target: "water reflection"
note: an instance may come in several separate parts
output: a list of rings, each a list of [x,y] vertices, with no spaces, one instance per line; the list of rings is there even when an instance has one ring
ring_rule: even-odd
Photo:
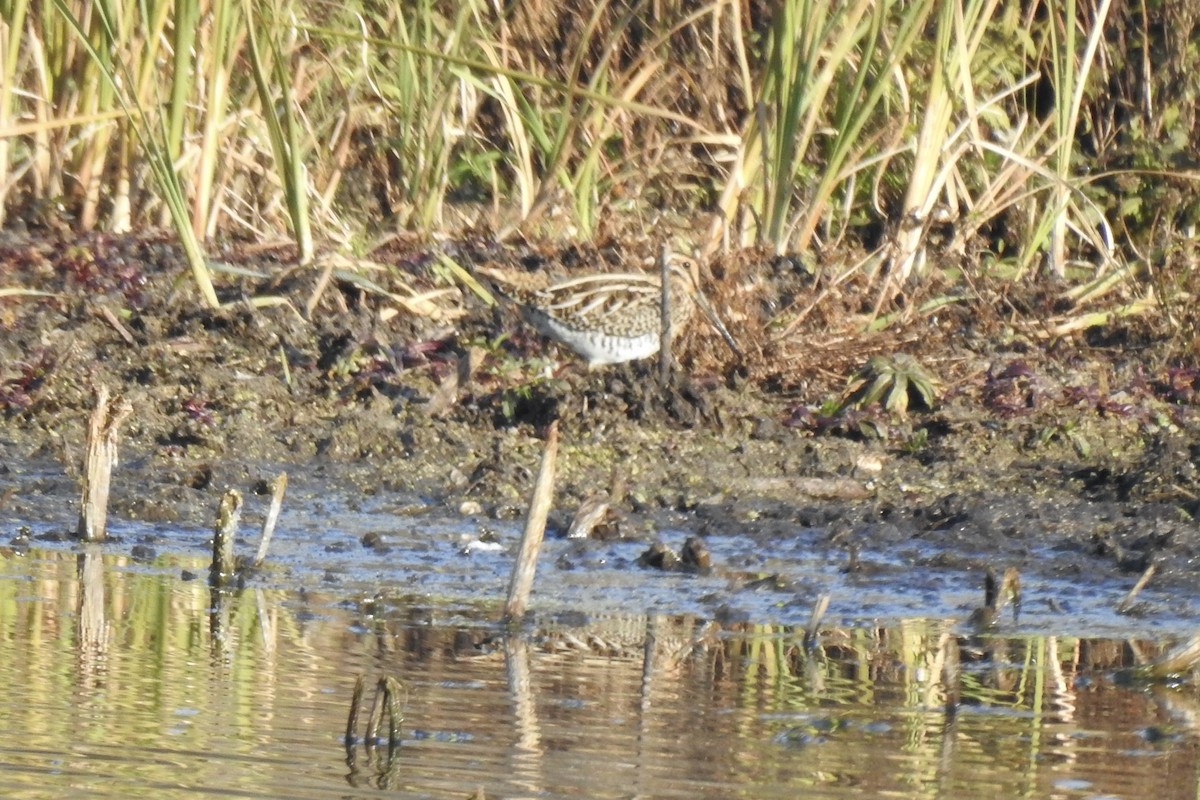
[[[254,589],[212,595],[202,580],[181,580],[183,570],[202,574],[205,564],[175,555],[140,565],[104,546],[73,551],[35,548],[0,558],[0,752],[0,793],[13,797],[219,794],[234,797],[347,797],[387,792],[407,797],[466,798],[481,787],[487,797],[965,797],[1194,797],[1197,793],[1196,727],[1200,709],[1194,688],[1121,686],[1114,672],[1158,655],[1162,644],[1047,636],[972,638],[944,620],[910,620],[896,625],[826,630],[811,649],[798,629],[761,624],[725,625],[693,617],[599,618],[585,624],[546,624],[533,636],[513,638],[484,623],[430,624],[437,611],[408,604],[362,603],[334,594]],[[343,741],[350,700],[357,677],[393,677],[406,687],[400,742],[395,748]]]

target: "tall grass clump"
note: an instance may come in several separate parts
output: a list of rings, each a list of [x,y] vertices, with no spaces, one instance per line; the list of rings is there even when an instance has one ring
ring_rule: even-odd
[[[142,158],[152,175],[183,248],[195,282],[207,306],[219,306],[207,264],[189,217],[182,181],[173,161],[166,122],[157,105],[157,76],[152,68],[166,18],[167,3],[156,6],[153,13],[136,13],[138,9],[98,1],[87,18],[77,17],[63,0],[54,0],[54,6],[88,55],[96,73],[83,102],[99,110],[107,110],[115,103],[123,114],[118,150],[116,206],[120,208],[129,188],[131,133],[140,146]],[[100,196],[99,184],[106,172],[112,128],[108,126],[90,140],[81,167],[81,182],[85,188],[83,225],[90,228],[94,220],[92,213]],[[130,45],[143,59],[132,64],[122,60]],[[118,227],[126,227],[127,219],[117,219]]]
[[[299,251],[300,264],[312,262],[314,247],[308,213],[308,185],[305,158],[307,149],[302,142],[301,125],[291,83],[288,56],[291,50],[287,45],[281,32],[285,30],[291,35],[295,29],[289,24],[291,11],[286,6],[257,14],[253,0],[244,0],[245,16],[249,23],[247,30],[248,53],[265,126],[269,135],[274,166],[279,179],[291,229]],[[260,44],[260,34],[264,41]]]
[[[1099,0],[1086,27],[1087,33],[1080,46],[1079,28],[1086,23],[1079,15],[1075,0],[1064,0],[1059,16],[1051,12],[1051,23],[1046,27],[1048,56],[1055,92],[1052,129],[1054,137],[1049,155],[1053,168],[1053,184],[1039,221],[1038,234],[1048,230],[1049,241],[1045,245],[1049,270],[1060,279],[1066,275],[1068,227],[1078,230],[1106,260],[1110,250],[1108,240],[1100,235],[1092,210],[1076,201],[1079,184],[1076,176],[1081,173],[1076,164],[1077,142],[1076,131],[1092,66],[1101,43],[1111,0]],[[1040,248],[1043,244],[1041,235],[1036,235],[1030,244]],[[1027,264],[1033,259],[1027,249],[1022,262]]]
[[[575,17],[562,62],[549,62],[514,44],[533,35],[518,18],[501,21],[498,41],[485,48],[487,62],[476,76],[477,83],[499,110],[503,122],[504,158],[498,159],[497,184],[510,183],[515,204],[503,231],[533,231],[550,207],[569,208],[568,223],[559,222],[548,228],[586,240],[592,238],[617,201],[623,181],[647,167],[636,160],[655,148],[651,141],[657,124],[668,123],[689,133],[702,127],[695,119],[651,98],[679,90],[665,58],[674,28],[694,23],[703,13],[679,21],[652,19],[646,2],[636,2],[625,8],[604,1],[586,8],[588,14]]]
[[[1099,2],[1089,15],[1079,15],[1074,3],[1054,7],[1044,25],[1036,23],[1033,10],[995,0],[824,3],[813,0],[791,0],[774,6],[758,71],[748,72],[746,94],[754,99],[738,135],[738,152],[727,174],[719,209],[740,243],[763,242],[780,254],[862,237],[868,226],[883,223],[883,236],[876,235],[873,274],[903,282],[925,273],[927,236],[935,218],[953,219],[958,226],[957,247],[1002,216],[1011,230],[1007,256],[1023,270],[1041,253],[1053,274],[1064,275],[1068,231],[1077,235],[1076,251],[1104,259],[1112,248],[1102,211],[1091,201],[1076,162],[1077,129],[1094,58],[1102,44],[1108,2]],[[1034,119],[1029,98],[1053,86],[1054,107],[1042,120]]]
[[[620,45],[642,4],[636,3],[614,19],[605,19],[610,4],[603,2],[596,4],[581,33],[561,86],[550,80],[524,84],[505,75],[507,93],[497,92],[496,97],[513,98],[513,103],[502,103],[510,137],[520,149],[537,155],[537,169],[532,159],[521,165],[528,174],[518,176],[518,183],[526,192],[536,186],[536,193],[522,197],[522,222],[538,217],[559,188],[569,199],[580,238],[590,239],[595,232],[601,196],[610,186],[610,145],[625,134],[618,130],[627,105],[635,101],[640,90],[660,67],[654,60],[636,59],[624,68],[614,63],[620,51]],[[600,54],[588,64],[584,56],[592,51]]]
[[[456,155],[466,163],[475,150],[475,119],[481,96],[465,64],[479,63],[484,48],[494,35],[488,7],[476,0],[468,0],[448,8],[429,0],[416,0],[415,4],[393,0],[365,19],[374,38],[364,44],[364,58],[370,65],[367,78],[380,103],[378,112],[390,158],[397,224],[428,231],[446,224],[444,213]]]
[[[790,0],[777,5],[766,36],[766,52],[758,72],[745,75],[744,91],[753,101],[740,132],[738,152],[722,193],[720,207],[725,220],[734,222],[739,242],[763,241],[777,252],[807,248],[820,226],[833,236],[852,221],[859,173],[887,130],[882,126],[896,68],[911,52],[933,0],[902,5],[868,0],[833,5],[815,0]]]
[[[693,234],[707,221],[733,245],[760,244],[775,253],[855,252],[842,275],[864,274],[884,301],[898,288],[924,280],[947,252],[971,269],[1009,278],[1044,273],[1074,280],[1103,280],[1115,255],[1133,257],[1158,229],[1185,231],[1200,218],[1200,193],[1185,167],[1198,159],[1194,40],[1200,17],[1190,3],[1126,7],[1107,0],[1005,3],[1000,0],[784,0],[771,4],[628,2],[494,5],[478,0],[383,0],[340,6],[277,0],[52,0],[0,0],[0,221],[19,208],[61,208],[76,228],[120,230],[169,223],[177,230],[204,302],[216,301],[200,244],[216,235],[292,236],[302,262],[311,259],[318,239],[344,242],[383,224],[431,235],[462,226],[530,237],[639,238],[673,224]]]
[[[15,129],[16,123],[15,111],[17,94],[20,89],[18,85],[18,66],[20,57],[30,55],[23,50],[21,34],[25,27],[25,21],[28,10],[28,0],[0,0],[0,227],[4,224],[7,212],[9,193],[15,182],[13,141],[9,132]]]

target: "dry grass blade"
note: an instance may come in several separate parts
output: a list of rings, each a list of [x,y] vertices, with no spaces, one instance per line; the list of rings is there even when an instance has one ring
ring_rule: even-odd
[[[353,260],[340,255],[327,256],[325,266],[331,278],[385,298],[398,305],[410,314],[442,320],[448,320],[460,317],[465,313],[458,301],[442,304],[437,301],[446,300],[456,301],[462,296],[457,288],[452,287],[420,291],[407,284],[400,284],[402,293],[388,290],[375,281],[357,271],[364,268],[382,272],[386,269],[383,265],[365,260]],[[343,265],[339,269],[334,265]],[[385,313],[388,319],[391,313]]]
[[[1114,307],[1092,312],[1053,318],[1039,322],[1031,327],[1031,333],[1040,338],[1057,338],[1098,326],[1110,325],[1113,320],[1146,315],[1160,307],[1160,302],[1151,288],[1142,298]],[[1190,294],[1180,292],[1172,298],[1173,302],[1186,303],[1190,301]]]
[[[5,287],[0,289],[0,298],[11,297],[60,297],[59,293],[15,287]]]
[[[452,284],[459,283],[466,287],[488,306],[496,305],[497,301],[490,291],[464,267],[444,253],[438,253],[434,271]]]

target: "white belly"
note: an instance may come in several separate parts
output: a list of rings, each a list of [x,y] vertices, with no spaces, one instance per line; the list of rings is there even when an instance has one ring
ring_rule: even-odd
[[[539,314],[534,321],[540,332],[567,346],[587,360],[590,366],[595,366],[625,362],[649,357],[658,352],[660,347],[660,336],[658,331],[634,336],[618,336],[598,331],[585,331],[573,329],[550,317]]]

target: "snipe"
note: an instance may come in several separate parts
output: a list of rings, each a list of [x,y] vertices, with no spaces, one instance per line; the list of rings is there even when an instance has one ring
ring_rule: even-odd
[[[500,273],[486,269],[485,273],[498,283],[497,291],[518,305],[524,319],[542,334],[569,347],[584,358],[590,367],[627,362],[652,356],[659,351],[662,333],[661,314],[662,289],[660,275],[636,272],[595,274],[571,278],[538,289],[519,285]],[[666,256],[669,272],[668,286],[671,326],[674,332],[680,332],[699,308],[735,352],[739,352],[734,340],[701,292],[699,265],[692,259],[669,252]]]

